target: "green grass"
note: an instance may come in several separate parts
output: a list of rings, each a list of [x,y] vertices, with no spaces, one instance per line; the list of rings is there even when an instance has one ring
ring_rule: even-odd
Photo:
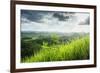
[[[89,36],[85,36],[85,37],[79,39],[75,39],[70,42],[65,44],[55,45],[48,46],[48,44],[46,43],[44,43],[41,50],[33,56],[29,57],[24,57],[26,58],[22,59],[22,62],[40,62],[55,61],[63,61],[67,60],[65,61],[74,60],[82,60],[89,59],[89,44],[90,44],[89,40]]]

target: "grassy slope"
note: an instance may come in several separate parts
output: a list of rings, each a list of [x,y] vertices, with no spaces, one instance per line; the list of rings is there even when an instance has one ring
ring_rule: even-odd
[[[88,59],[89,57],[89,36],[85,36],[87,37],[84,37],[80,39],[72,40],[71,43],[64,44],[58,45],[48,46],[50,47],[46,46],[45,47],[45,48],[39,51],[35,56],[31,56],[30,58],[28,57],[22,60],[24,61],[21,62],[38,62],[53,61],[57,61],[72,60],[79,60]]]

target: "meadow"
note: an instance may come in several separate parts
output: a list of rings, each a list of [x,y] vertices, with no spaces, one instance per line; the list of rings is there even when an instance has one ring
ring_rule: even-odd
[[[89,46],[90,42],[88,41],[90,41],[89,37],[89,33],[53,33],[43,32],[45,33],[41,32],[33,32],[35,33],[31,32],[23,32],[25,33],[21,33],[21,62],[25,63],[28,62],[28,63],[35,62],[43,62],[58,61],[63,61],[78,60],[84,60],[89,59],[89,48],[90,48]]]

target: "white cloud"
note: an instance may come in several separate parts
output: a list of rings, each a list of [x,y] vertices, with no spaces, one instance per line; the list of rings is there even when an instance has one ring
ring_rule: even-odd
[[[49,12],[48,14],[43,16],[41,20],[39,20],[43,23],[39,23],[37,22],[31,21],[27,23],[22,23],[21,26],[21,31],[41,31],[56,32],[68,32],[66,33],[71,32],[89,32],[89,25],[85,24],[86,25],[79,25],[79,23],[84,22],[85,22],[85,21],[89,16],[89,14],[87,13],[75,13],[73,16],[73,18],[69,18],[69,20],[64,21],[60,21],[56,18],[54,18],[52,13],[50,14]],[[66,16],[66,14],[63,15]],[[24,19],[24,20],[28,21],[25,19]]]

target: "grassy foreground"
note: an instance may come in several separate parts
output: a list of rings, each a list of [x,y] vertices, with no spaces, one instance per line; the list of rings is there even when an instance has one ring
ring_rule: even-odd
[[[28,63],[33,62],[40,62],[55,61],[63,61],[67,60],[65,61],[72,60],[82,60],[89,59],[89,44],[90,44],[89,40],[89,36],[85,36],[85,37],[78,39],[73,40],[70,42],[65,44],[55,45],[48,46],[48,45],[49,44],[44,42],[41,50],[33,56],[29,57],[24,57],[26,58],[22,59],[22,62],[30,62]]]

